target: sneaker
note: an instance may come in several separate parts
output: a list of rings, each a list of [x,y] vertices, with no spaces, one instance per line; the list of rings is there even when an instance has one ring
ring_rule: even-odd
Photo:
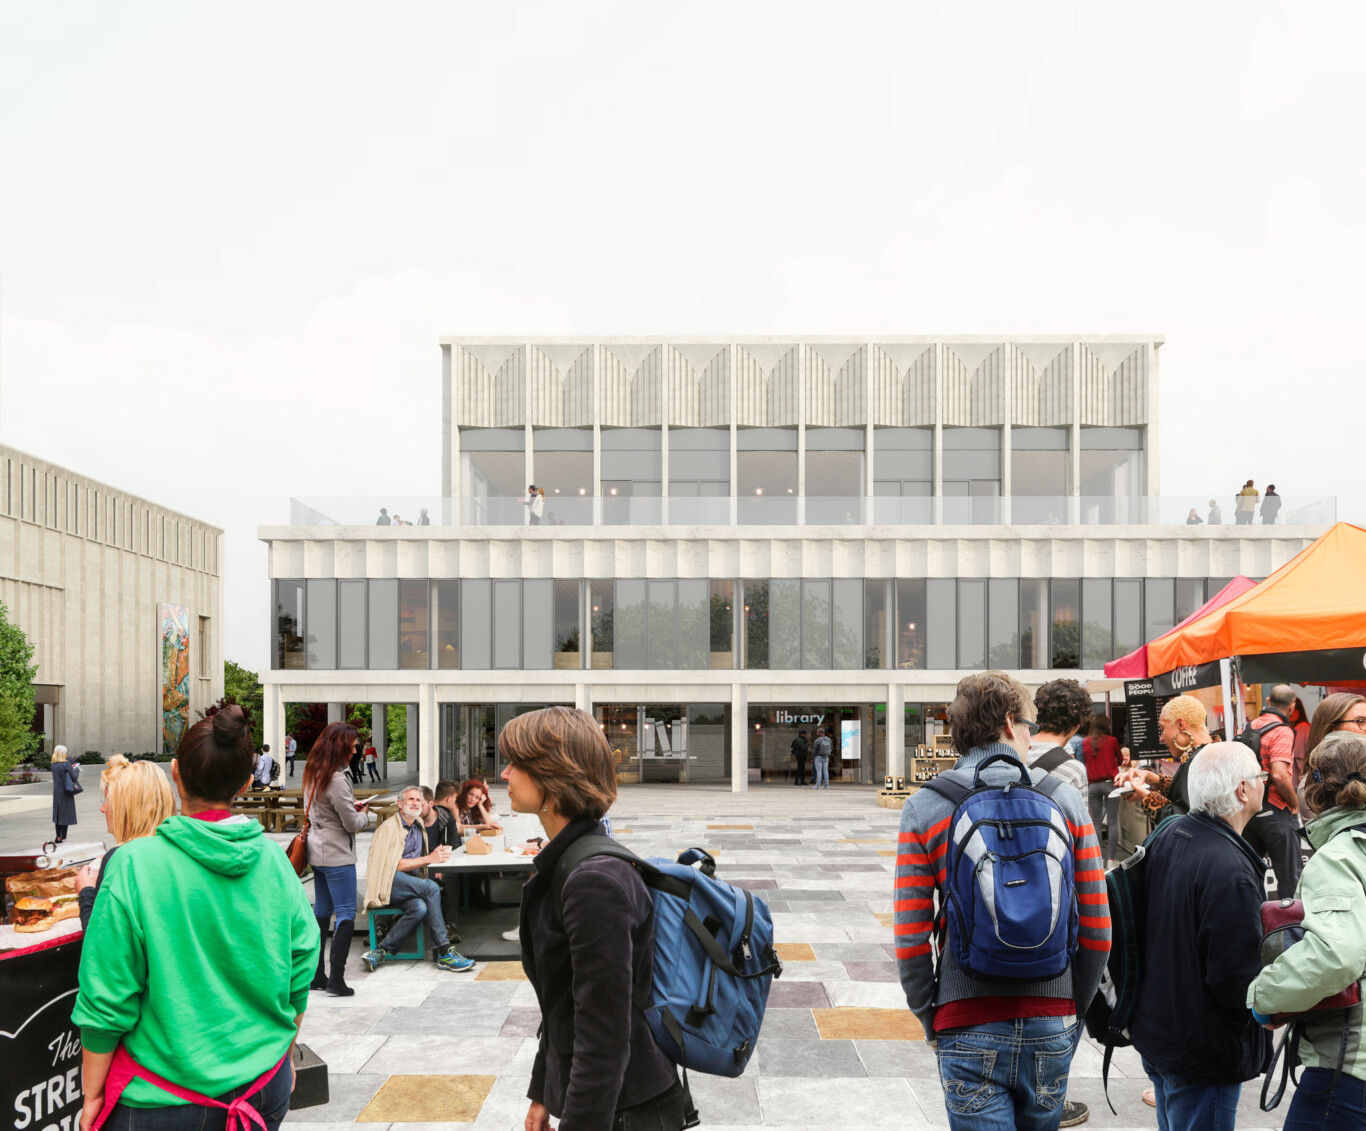
[[[520,941],[519,927],[515,927],[508,931],[502,932],[501,936],[505,941],[516,942]]]
[[[476,964],[475,961],[459,954],[451,946],[435,954],[435,962],[439,968],[455,972],[465,972],[473,969]]]
[[[1147,1105],[1152,1107],[1156,1107],[1155,1089],[1150,1086],[1143,1091],[1141,1095],[1142,1102]]]
[[[1072,1127],[1085,1123],[1089,1118],[1089,1110],[1087,1106],[1080,1102],[1065,1100],[1063,1106],[1063,1110],[1059,1127]]]
[[[366,967],[368,971],[373,972],[389,957],[388,953],[381,947],[364,953],[361,958],[362,964]]]

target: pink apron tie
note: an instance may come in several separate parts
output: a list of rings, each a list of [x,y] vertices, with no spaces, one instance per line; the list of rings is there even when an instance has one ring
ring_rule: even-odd
[[[93,1126],[93,1131],[99,1131],[129,1083],[135,1078],[139,1078],[188,1103],[219,1108],[227,1111],[226,1131],[252,1131],[253,1124],[262,1131],[269,1131],[265,1118],[247,1100],[263,1089],[288,1058],[289,1052],[252,1084],[244,1094],[227,1104],[172,1083],[138,1064],[120,1043],[115,1053],[105,1087],[105,1103]]]

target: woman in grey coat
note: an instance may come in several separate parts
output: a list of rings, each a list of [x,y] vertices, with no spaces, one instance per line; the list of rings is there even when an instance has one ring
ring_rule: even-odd
[[[321,936],[317,971],[310,988],[323,989],[333,996],[352,996],[355,992],[344,983],[345,966],[354,931],[357,889],[355,833],[366,827],[369,819],[365,801],[357,804],[346,769],[358,746],[357,730],[345,722],[332,722],[325,728],[308,753],[302,783],[309,824],[307,841],[308,859],[314,874],[315,912]],[[330,975],[325,968],[327,928],[335,913],[336,925],[330,949]]]
[[[83,790],[79,783],[79,766],[69,761],[67,747],[59,745],[55,747],[51,767],[53,799],[53,821],[55,828],[54,842],[59,844],[66,841],[69,826],[77,823],[75,796]]]

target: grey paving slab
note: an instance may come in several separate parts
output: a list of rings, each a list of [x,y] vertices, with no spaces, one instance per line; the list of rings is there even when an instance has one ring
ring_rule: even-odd
[[[937,1062],[934,1053],[924,1041],[894,1041],[858,1040],[853,1043],[869,1077],[903,1077],[937,1075]]]
[[[775,1077],[797,1077],[833,1080],[861,1077],[867,1074],[852,1041],[828,1040],[777,1039],[765,1036],[760,1038],[756,1051],[759,1079],[766,1080]]]
[[[820,943],[813,946],[818,959],[823,962],[871,962],[884,961],[889,957],[887,948],[891,947],[894,952],[894,944],[864,943]]]
[[[362,1074],[400,1075],[491,1074],[512,1074],[510,1066],[521,1049],[522,1038],[433,1036],[425,1032],[392,1035],[360,1070]]]
[[[844,902],[844,895],[838,890],[825,890],[795,889],[784,886],[780,890],[782,899],[789,902]]]
[[[823,984],[815,982],[795,982],[776,980],[770,986],[768,1003],[770,1008],[827,1008],[832,1004]]]
[[[511,1037],[524,1038],[536,1036],[541,1020],[541,1011],[535,1007],[516,1007],[511,1010],[498,1034],[501,1037]]]
[[[733,886],[751,891],[771,891],[778,889],[778,881],[773,878],[743,878],[733,877],[728,880]]]
[[[758,1096],[756,1079],[748,1077],[731,1079],[694,1073],[689,1074],[689,1087],[703,1126],[729,1126],[737,1124],[757,1124],[762,1122],[763,1115]]]
[[[850,980],[858,982],[899,982],[896,964],[892,962],[880,961],[847,961],[843,963]]]
[[[774,1008],[770,1006],[766,1011],[761,1031],[763,1038],[784,1039],[819,1039],[819,1033],[810,1008]]]
[[[356,1118],[373,1097],[385,1080],[382,1075],[336,1074],[329,1072],[329,1101],[327,1105],[308,1108],[289,1112],[288,1123],[350,1123],[353,1127]]]
[[[889,870],[884,865],[871,863],[860,863],[851,862],[842,864],[823,864],[818,866],[821,871],[834,873],[849,872],[868,872],[885,873]]]
[[[804,1078],[760,1076],[757,1089],[766,1123],[845,1129],[872,1127],[895,1127],[905,1131],[914,1131],[930,1125],[919,1113],[907,1081],[885,1078],[847,1078],[835,1087],[823,1076]]]

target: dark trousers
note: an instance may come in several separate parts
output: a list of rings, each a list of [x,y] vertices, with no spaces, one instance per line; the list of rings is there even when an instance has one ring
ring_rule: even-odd
[[[1344,1073],[1338,1079],[1337,1084],[1333,1085],[1334,1072],[1326,1067],[1304,1068],[1284,1126],[1285,1131],[1308,1131],[1312,1129],[1332,1128],[1336,1131],[1361,1131],[1366,1128],[1366,1081]]]
[[[172,1099],[172,1106],[156,1108],[131,1108],[121,1103],[115,1105],[103,1126],[103,1131],[221,1131],[226,1127],[227,1111],[220,1109],[185,1103]],[[276,1131],[288,1113],[291,1092],[292,1066],[285,1062],[266,1085],[248,1101],[261,1115],[270,1131]],[[245,1093],[254,1081],[215,1098],[227,1104]]]
[[[805,784],[806,778],[806,757],[797,757],[796,784],[800,785]]]
[[[69,826],[59,824],[54,826],[55,830],[55,841],[62,841],[66,839]]]
[[[1244,838],[1255,851],[1269,859],[1276,878],[1278,899],[1293,898],[1302,865],[1298,818],[1286,810],[1269,808],[1255,815],[1244,830]]]

